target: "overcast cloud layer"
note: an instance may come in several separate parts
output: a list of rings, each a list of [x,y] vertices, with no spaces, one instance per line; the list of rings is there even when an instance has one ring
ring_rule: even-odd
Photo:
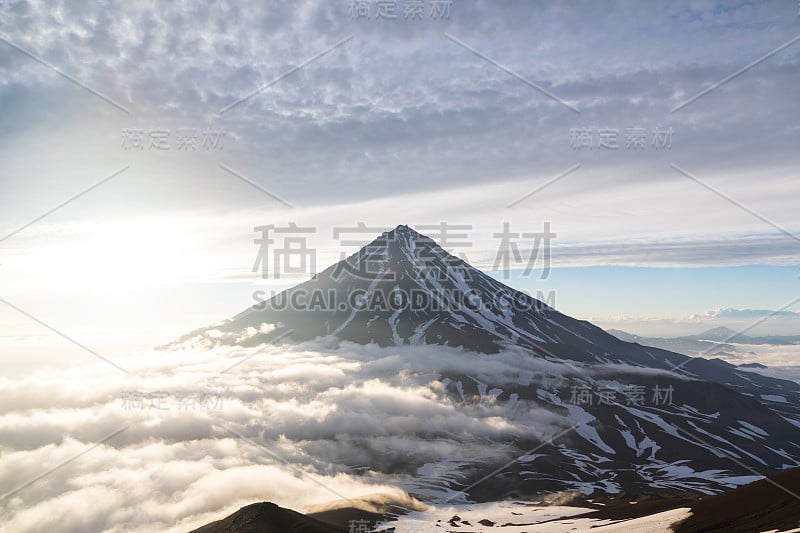
[[[659,236],[785,235],[670,168],[673,162],[783,227],[800,230],[790,199],[796,195],[797,141],[800,125],[796,93],[800,44],[791,45],[676,112],[671,109],[800,34],[796,6],[792,2],[576,3],[567,5],[455,0],[448,19],[403,20],[401,2],[397,20],[374,19],[352,19],[346,2],[277,2],[207,6],[191,4],[5,3],[0,10],[4,36],[129,110],[129,115],[5,44],[0,56],[3,152],[8,194],[1,199],[9,229],[127,164],[131,169],[85,198],[82,210],[62,214],[68,218],[195,208],[234,210],[261,207],[277,222],[290,218],[327,225],[354,221],[353,210],[335,207],[384,198],[398,198],[373,224],[405,223],[407,205],[424,192],[428,210],[409,222],[439,221],[453,207],[464,222],[466,209],[485,232],[494,231],[498,216],[523,221],[540,220],[544,211],[564,228],[579,216],[585,230],[561,233],[565,242],[626,242],[641,223],[658,227]],[[217,128],[226,130],[224,151],[193,153],[122,150],[121,129]],[[620,150],[576,150],[569,145],[571,128],[618,129]],[[221,110],[351,35],[353,39],[237,106]],[[580,170],[509,210],[505,206],[578,162]],[[787,255],[796,258],[796,241],[786,240],[784,253],[748,246],[749,257],[785,263]],[[297,207],[295,212],[220,169],[221,161]],[[470,52],[452,39],[477,50],[576,109],[579,113]],[[646,150],[625,150],[624,129],[640,127],[648,131]],[[657,150],[649,139],[653,128],[673,128],[672,148]],[[710,245],[704,257],[735,258],[743,253]],[[486,199],[486,187],[500,184],[503,195]],[[691,245],[681,260],[693,261]],[[479,218],[492,214],[492,227]]]

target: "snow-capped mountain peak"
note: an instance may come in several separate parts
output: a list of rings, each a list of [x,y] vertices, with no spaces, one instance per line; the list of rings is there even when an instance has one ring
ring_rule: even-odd
[[[477,367],[442,371],[436,391],[446,390],[461,402],[481,401],[493,390],[492,401],[513,412],[517,405],[544,407],[575,428],[575,434],[547,459],[515,464],[519,491],[570,490],[614,492],[642,485],[710,493],[753,477],[717,451],[720,446],[735,456],[754,460],[765,474],[799,462],[800,452],[796,437],[800,426],[800,385],[759,375],[713,359],[695,358],[619,339],[586,321],[574,319],[477,270],[408,226],[398,226],[308,281],[280,293],[221,324],[189,333],[183,340],[256,346],[276,340],[298,342],[324,337],[384,346],[419,346],[434,353],[441,345],[484,354],[508,351],[520,360],[520,369],[531,358],[546,359],[556,374],[542,382],[542,375],[495,383]],[[674,391],[676,403],[653,405],[625,403],[599,404],[592,387],[635,387]],[[469,495],[480,500],[482,490],[495,496],[508,488],[490,480]],[[428,490],[444,481],[421,479],[415,490]],[[588,392],[587,405],[569,397],[579,388]]]

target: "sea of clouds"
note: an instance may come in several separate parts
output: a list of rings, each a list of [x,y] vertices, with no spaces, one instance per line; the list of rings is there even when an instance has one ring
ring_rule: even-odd
[[[321,341],[295,346],[184,348],[146,352],[117,362],[128,374],[102,362],[68,369],[44,370],[20,380],[0,379],[0,511],[2,531],[185,531],[220,518],[251,502],[268,501],[301,511],[342,499],[381,498],[408,503],[404,488],[422,465],[448,464],[453,460],[506,461],[519,453],[511,443],[522,438],[544,439],[563,430],[568,422],[555,413],[524,402],[498,402],[495,398],[503,384],[556,384],[564,379],[565,366],[511,351],[493,355],[472,354],[453,348],[428,346],[388,348]],[[492,385],[480,398],[462,398],[439,379],[442,373],[465,373]]]

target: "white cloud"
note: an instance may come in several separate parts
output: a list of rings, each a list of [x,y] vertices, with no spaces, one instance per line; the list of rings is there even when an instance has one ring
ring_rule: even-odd
[[[59,371],[44,371],[20,381],[0,380],[0,427],[0,480],[10,490],[81,453],[114,430],[127,426],[126,430],[0,502],[9,530],[44,531],[57,527],[61,531],[180,531],[216,519],[247,503],[266,499],[300,511],[338,499],[340,494],[352,499],[382,494],[401,501],[405,496],[399,487],[416,466],[461,456],[502,460],[514,454],[513,448],[492,446],[491,441],[511,441],[520,436],[541,437],[555,434],[566,424],[560,416],[533,405],[523,405],[514,412],[489,397],[463,400],[453,397],[438,380],[439,372],[460,370],[469,357],[469,367],[496,386],[560,379],[560,366],[535,358],[519,358],[518,354],[479,355],[442,347],[381,348],[343,343],[339,348],[320,350],[321,344],[309,343],[294,347],[272,346],[224,374],[219,373],[260,348],[151,352],[123,362],[133,372],[130,378],[110,376],[111,369],[101,364]],[[182,409],[179,405],[184,395],[209,393],[220,394],[221,400]],[[130,404],[132,391],[152,395],[141,410]],[[370,469],[358,473],[352,467],[366,464]]]

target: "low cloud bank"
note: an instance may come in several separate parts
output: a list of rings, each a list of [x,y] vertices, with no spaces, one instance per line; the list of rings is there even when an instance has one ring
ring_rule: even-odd
[[[391,348],[344,343],[332,347],[321,341],[292,347],[243,348],[235,347],[188,351],[172,350],[145,353],[124,362],[129,378],[101,364],[66,370],[43,371],[22,381],[0,380],[0,480],[6,494],[0,501],[0,510],[10,531],[184,531],[225,515],[254,501],[269,501],[304,512],[343,498],[373,501],[380,494],[384,501],[411,502],[401,487],[421,465],[462,457],[504,460],[515,451],[491,442],[550,437],[565,427],[562,417],[533,404],[499,402],[490,394],[464,399],[454,395],[439,379],[443,372],[462,373],[466,370],[492,387],[562,379],[565,366],[512,352],[490,355],[470,354],[457,349],[430,346]],[[61,467],[27,484],[62,463]]]

